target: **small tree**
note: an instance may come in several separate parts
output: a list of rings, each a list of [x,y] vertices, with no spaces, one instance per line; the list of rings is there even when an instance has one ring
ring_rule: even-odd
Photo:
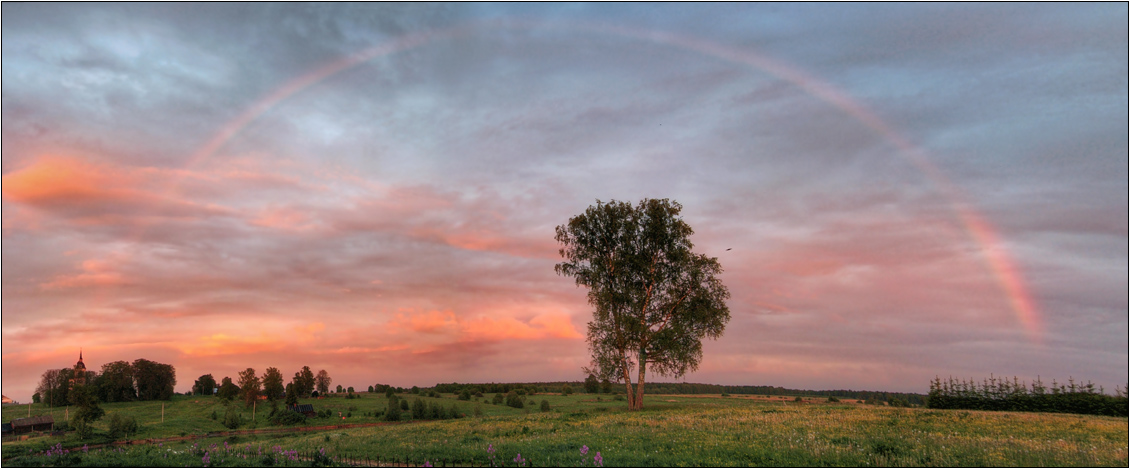
[[[567,396],[573,393],[572,387],[567,384],[562,387],[562,394]]]
[[[230,377],[224,377],[220,386],[217,392],[217,397],[230,402],[240,395],[240,388],[236,385],[235,385]]]
[[[524,403],[522,398],[514,391],[510,391],[506,396],[506,403],[508,406],[520,409],[524,408]]]
[[[293,383],[288,383],[285,390],[286,397],[285,402],[288,407],[292,408],[298,405],[298,394]]]
[[[269,401],[273,402],[283,397],[285,390],[283,377],[279,369],[270,366],[265,372],[262,378],[263,393]]]
[[[108,431],[112,438],[119,439],[137,433],[139,427],[135,418],[131,416],[123,415],[119,413],[112,413],[109,417]]]
[[[332,379],[329,375],[327,371],[323,369],[318,372],[315,378],[315,383],[318,391],[322,396],[329,392]]]
[[[548,400],[542,400],[540,404],[540,411],[545,412],[549,412],[551,409]]]
[[[69,394],[72,404],[76,405],[76,410],[72,413],[71,424],[74,428],[80,439],[89,439],[93,434],[93,430],[92,423],[102,418],[105,412],[98,404],[97,398],[88,386],[80,385],[75,385],[71,390]]]
[[[192,394],[203,395],[212,395],[218,386],[212,374],[206,374],[199,377],[194,383],[192,390]]]
[[[253,368],[248,368],[239,374],[239,387],[245,407],[250,408],[253,406],[261,391],[261,384],[258,376]]]
[[[600,391],[600,384],[595,374],[589,373],[584,382],[585,393],[594,394]]]

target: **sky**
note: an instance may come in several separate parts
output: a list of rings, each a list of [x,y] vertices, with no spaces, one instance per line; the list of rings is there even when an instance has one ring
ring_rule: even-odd
[[[342,386],[581,380],[588,364],[586,291],[553,271],[560,260],[553,230],[598,201],[669,198],[682,204],[696,252],[719,258],[732,316],[721,339],[705,341],[701,366],[682,378],[649,375],[649,381],[926,392],[933,377],[1090,380],[1110,393],[1128,381],[1128,11],[1126,3],[952,4],[142,4],[4,3],[2,7],[2,384],[4,395],[26,402],[44,370],[73,366],[81,349],[88,369],[140,357],[176,366],[179,393],[204,374],[233,377],[244,368],[278,367],[288,379],[303,366],[325,370]]]

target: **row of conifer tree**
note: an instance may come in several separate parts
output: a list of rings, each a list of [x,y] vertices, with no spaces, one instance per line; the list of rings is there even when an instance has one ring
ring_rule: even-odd
[[[1063,384],[1053,381],[1049,388],[1038,378],[1030,384],[1021,381],[1015,377],[1010,379],[992,376],[978,383],[974,380],[958,380],[951,377],[945,381],[937,377],[931,383],[927,403],[928,408],[1004,411],[1053,412],[1113,416],[1128,416],[1128,401],[1126,389],[1115,389],[1114,395],[1107,395],[1102,387],[1096,388],[1093,383],[1080,384],[1071,379]]]

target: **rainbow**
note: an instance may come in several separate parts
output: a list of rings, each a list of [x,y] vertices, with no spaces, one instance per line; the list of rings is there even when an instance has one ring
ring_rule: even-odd
[[[550,22],[513,19],[503,19],[468,23],[447,28],[410,34],[329,63],[285,83],[263,97],[225,125],[190,157],[186,166],[191,167],[207,160],[250,123],[284,100],[341,72],[371,60],[412,49],[441,40],[448,40],[484,31],[504,29],[516,30],[557,29],[617,36],[693,52],[752,68],[793,84],[812,96],[842,111],[867,127],[896,147],[950,200],[957,218],[970,238],[980,246],[988,269],[992,273],[1009,303],[1017,319],[1033,342],[1042,343],[1044,331],[1042,319],[1017,265],[992,225],[965,200],[962,192],[930,161],[927,154],[866,107],[839,88],[782,62],[749,50],[740,50],[697,38],[665,32],[602,24]],[[175,191],[175,183],[169,190]]]

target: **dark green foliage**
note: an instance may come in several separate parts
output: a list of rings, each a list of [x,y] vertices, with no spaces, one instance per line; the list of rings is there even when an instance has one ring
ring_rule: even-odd
[[[601,392],[606,394],[612,392],[612,384],[610,380],[606,378],[601,380]]]
[[[512,391],[506,395],[506,405],[511,407],[520,409],[524,408],[524,404],[523,399],[514,391]]]
[[[137,392],[134,386],[135,373],[132,365],[125,361],[116,361],[102,365],[97,381],[98,395],[103,402],[129,402],[137,399]]]
[[[211,374],[207,374],[199,377],[194,383],[192,390],[192,394],[197,395],[213,395],[213,390],[217,388],[217,382]]]
[[[834,396],[829,396],[827,402],[832,403],[836,403],[840,402],[840,400]]]
[[[240,413],[236,411],[234,407],[230,405],[226,408],[222,423],[225,427],[231,429],[235,429],[239,427],[241,423]]]
[[[409,405],[407,400],[401,400],[400,403],[400,407],[402,411],[408,411],[409,409]]]
[[[400,403],[395,395],[390,394],[388,398],[388,406],[384,417],[386,421],[400,421]]]
[[[423,419],[428,418],[427,411],[427,406],[420,398],[416,398],[413,402],[411,409],[413,419]]]
[[[567,396],[573,393],[573,390],[571,386],[567,385],[564,385],[562,389],[562,394]]]
[[[368,391],[369,393],[373,393],[374,392],[374,388],[371,384],[369,387],[368,385]]]
[[[291,381],[299,398],[303,398],[310,397],[315,389],[315,376],[311,369],[307,366],[303,366],[301,370],[295,373],[295,374]]]
[[[586,393],[593,394],[597,393],[600,389],[600,383],[597,378],[594,374],[590,373],[586,378],[584,382],[584,388]]]
[[[136,385],[137,398],[144,401],[153,400],[168,400],[172,397],[176,383],[175,369],[172,365],[159,363],[143,359],[137,359],[132,363],[133,374]]]
[[[944,382],[937,378],[932,383],[926,406],[937,409],[961,409],[978,410],[1068,413],[1124,417],[1128,415],[1128,400],[1125,394],[1117,390],[1113,397],[1096,391],[1092,383],[1078,384],[1071,378],[1067,385],[1054,382],[1049,389],[1038,379],[1032,383],[1030,388],[1015,377],[1011,380],[992,377],[981,382],[950,379]]]
[[[109,414],[108,431],[112,438],[118,439],[132,435],[138,432],[139,428],[137,421],[134,417],[125,415],[118,413]]]
[[[269,401],[273,402],[283,397],[285,390],[283,378],[280,370],[274,367],[268,367],[261,379],[262,387],[262,393]]]
[[[545,412],[547,412],[551,410],[550,404],[549,404],[548,400],[542,400],[540,404],[540,411]]]
[[[220,386],[217,392],[217,397],[227,401],[233,400],[240,395],[240,388],[236,385],[235,385],[230,377],[224,377]]]
[[[628,395],[629,409],[641,410],[646,370],[662,375],[680,377],[697,368],[702,358],[702,338],[719,338],[731,316],[725,302],[731,295],[718,277],[723,271],[717,259],[693,252],[692,228],[679,217],[682,205],[665,199],[644,199],[636,207],[627,202],[598,203],[556,229],[556,239],[562,246],[559,252],[565,261],[556,265],[554,270],[560,275],[573,277],[577,285],[589,288],[588,300],[595,312],[589,325],[587,338],[592,356],[592,372],[602,377],[624,379],[626,388],[631,388],[630,375],[638,375],[637,388]]]
[[[293,383],[288,383],[286,387],[286,397],[285,402],[288,407],[293,407],[299,404],[298,396],[298,392],[295,387]]]
[[[492,404],[497,405],[502,404],[505,398],[502,393],[496,393],[492,399],[491,402]]]
[[[261,381],[253,368],[249,368],[239,373],[239,387],[242,400],[246,408],[252,408],[261,391]]]
[[[326,395],[329,391],[329,387],[332,383],[332,379],[329,375],[327,371],[323,369],[319,371],[315,377],[315,386],[320,395]]]
[[[41,402],[41,395],[37,392],[32,395],[32,399],[33,403],[38,404]]]

